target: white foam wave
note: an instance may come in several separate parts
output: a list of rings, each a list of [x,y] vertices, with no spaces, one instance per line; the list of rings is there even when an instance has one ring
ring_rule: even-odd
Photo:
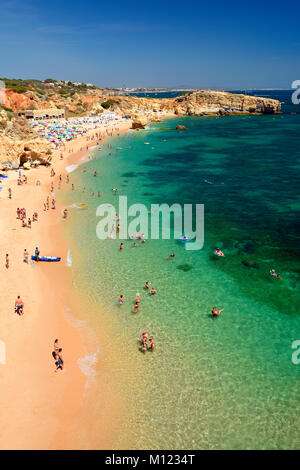
[[[65,168],[65,170],[69,173],[73,172],[74,171],[78,168],[78,165],[74,164],[72,165],[71,165]]]
[[[67,256],[67,266],[70,267],[72,266],[72,262],[71,251],[69,248]]]

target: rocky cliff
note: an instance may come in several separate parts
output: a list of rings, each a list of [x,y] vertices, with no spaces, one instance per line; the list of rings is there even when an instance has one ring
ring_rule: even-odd
[[[10,122],[6,114],[3,110],[0,114],[0,169],[2,170],[7,168],[10,169],[17,168],[27,161],[33,161],[38,160],[41,164],[45,164],[51,162],[51,149],[50,145],[46,140],[41,138],[33,131],[32,131],[26,120],[20,120],[13,118]]]
[[[240,94],[236,94],[225,92],[210,90],[202,90],[174,98],[174,110],[175,114],[190,115],[204,115],[215,114],[226,115],[233,114],[266,113],[280,113],[281,105],[279,101],[272,99]]]

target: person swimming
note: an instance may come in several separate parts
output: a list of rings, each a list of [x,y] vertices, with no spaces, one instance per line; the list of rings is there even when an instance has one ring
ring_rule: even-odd
[[[270,275],[278,279],[282,279],[280,275],[276,273],[277,272],[273,269],[270,270]]]
[[[173,253],[169,255],[166,259],[171,259],[175,257],[175,254]]]
[[[119,298],[119,304],[122,305],[123,305],[124,301],[123,295],[120,295]]]
[[[145,285],[145,289],[148,290],[151,284],[151,282],[147,281],[146,281]]]
[[[220,257],[224,257],[225,256],[223,252],[218,248],[216,248],[216,250],[214,252],[215,255]]]
[[[157,294],[157,291],[153,286],[150,291],[150,295],[153,295]]]
[[[215,317],[219,316],[224,309],[219,310],[218,311],[216,307],[213,307],[212,310],[212,316]]]

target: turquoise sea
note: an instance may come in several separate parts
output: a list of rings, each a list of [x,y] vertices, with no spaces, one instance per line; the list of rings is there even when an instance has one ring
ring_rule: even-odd
[[[297,106],[290,105],[290,92],[264,92],[264,96],[279,97],[285,104],[281,115],[214,117],[190,117],[171,119],[151,125],[148,129],[113,138],[106,142],[90,161],[71,175],[76,191],[65,194],[66,203],[89,203],[86,210],[72,210],[70,220],[71,235],[85,261],[77,262],[73,252],[74,288],[79,291],[84,287],[87,295],[103,307],[114,323],[118,322],[119,334],[110,340],[118,343],[119,364],[108,364],[115,377],[121,376],[119,393],[124,393],[131,418],[123,424],[114,448],[155,449],[296,449],[300,446],[299,389],[300,366],[292,363],[292,342],[300,338],[300,260],[299,256],[300,166],[300,116]],[[151,203],[199,203],[205,205],[205,244],[201,251],[187,251],[184,244],[177,240],[148,240],[136,248],[130,239],[124,241],[124,249],[120,252],[118,239],[99,240],[96,236],[98,202],[114,204],[118,214],[118,198],[111,190],[115,187],[128,198],[128,204],[143,203],[150,209]],[[144,329],[154,336],[156,349],[154,353],[140,354],[138,339]],[[150,281],[159,293],[152,297],[144,290],[145,281]],[[136,292],[142,295],[139,314],[132,313]],[[219,318],[212,319],[211,309],[214,305],[225,310]],[[217,245],[225,252],[225,258],[217,258],[212,254]],[[281,274],[282,281],[269,276],[270,268]],[[128,357],[136,364],[134,370],[125,369]],[[175,129],[178,123],[187,127],[183,133]],[[117,300],[121,293],[126,302],[120,307]],[[90,195],[101,190],[101,200]],[[164,259],[173,251],[176,256],[171,260]],[[98,178],[92,177],[95,170],[99,172]],[[94,322],[102,323],[100,315]]]

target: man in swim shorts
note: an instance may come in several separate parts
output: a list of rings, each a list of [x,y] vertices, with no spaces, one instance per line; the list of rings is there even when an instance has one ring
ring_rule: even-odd
[[[24,304],[21,298],[19,297],[21,296],[18,296],[15,302],[15,312],[19,314],[19,315],[23,315]]]

